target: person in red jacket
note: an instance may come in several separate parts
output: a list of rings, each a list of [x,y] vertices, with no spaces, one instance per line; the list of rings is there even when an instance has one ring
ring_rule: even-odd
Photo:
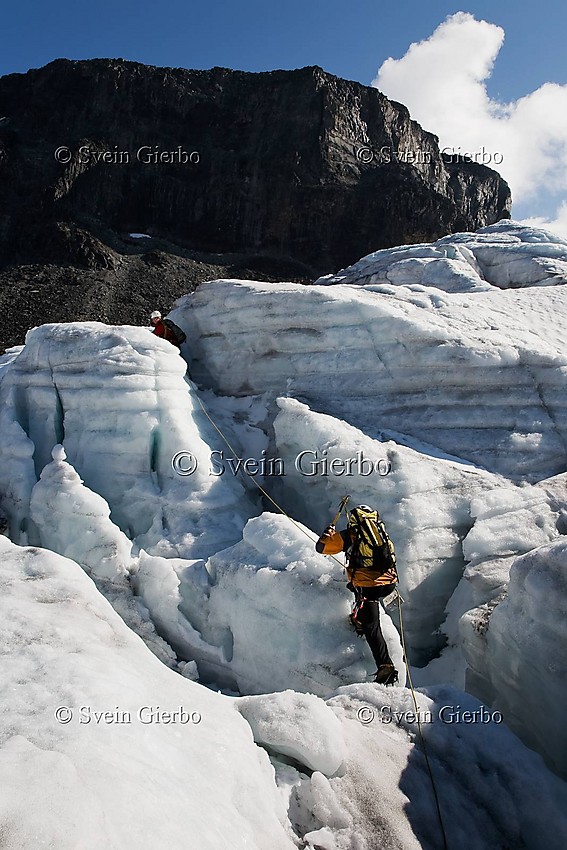
[[[398,580],[394,548],[377,511],[365,505],[361,505],[351,511],[347,529],[338,532],[333,525],[327,527],[316,543],[316,550],[323,554],[336,554],[345,550],[347,562],[348,589],[355,593],[355,603],[351,620],[359,634],[364,634],[377,665],[374,682],[389,685],[398,681],[398,674],[394,666],[381,630],[379,605],[381,600],[394,591]]]
[[[179,344],[176,339],[172,331],[163,321],[161,313],[156,310],[151,313],[150,320],[154,328],[153,333],[157,336],[162,338],[168,341],[177,347],[180,348]]]

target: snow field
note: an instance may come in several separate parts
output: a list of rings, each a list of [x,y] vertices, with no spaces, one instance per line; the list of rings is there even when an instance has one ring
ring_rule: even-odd
[[[225,848],[293,848],[298,842],[330,850],[372,850],[377,845],[404,849],[440,846],[440,832],[417,728],[415,711],[409,690],[358,683],[341,688],[325,700],[291,691],[232,699],[167,670],[130,631],[75,562],[42,549],[18,547],[0,537],[0,650],[5,661],[2,715],[10,720],[0,731],[0,774],[4,791],[0,800],[0,823],[6,850],[36,850],[38,837],[56,847],[164,848],[188,845],[213,850]],[[439,716],[481,716],[479,701],[446,686],[416,695],[450,845],[483,850],[488,846],[563,847],[567,836],[567,792],[563,783],[547,771],[538,756],[528,750],[499,722],[443,722]]]
[[[60,848],[153,848],[192,846],[213,850],[236,848],[294,848],[267,755],[254,745],[249,727],[229,700],[168,670],[124,624],[86,575],[72,561],[44,550],[17,547],[0,537],[1,560],[0,639],[3,662],[2,728],[0,732],[0,774],[3,791],[0,801],[0,821],[6,850],[36,850],[39,834],[44,845]],[[201,722],[170,721],[180,706]],[[56,722],[55,711],[60,706],[73,713],[70,722]]]

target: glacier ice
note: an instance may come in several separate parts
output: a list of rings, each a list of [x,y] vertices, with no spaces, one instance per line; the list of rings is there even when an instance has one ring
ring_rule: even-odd
[[[257,696],[240,697],[236,702],[236,707],[249,723],[254,735],[254,740],[276,753],[293,758],[296,762],[312,771],[318,771],[328,777],[338,773],[342,767],[347,755],[341,724],[337,717],[323,700],[311,694],[304,694],[288,690],[282,692]]]
[[[278,285],[227,280],[210,283],[178,301],[172,315],[192,341],[190,367],[195,381],[232,396],[268,393],[272,399],[286,394],[305,401],[313,408],[342,419],[374,437],[382,433],[418,441],[517,481],[537,481],[564,471],[567,461],[566,348],[567,286],[559,286],[449,294],[422,286],[419,292],[403,286],[379,293],[351,285],[324,286]]]
[[[27,345],[6,371],[0,387],[3,415],[23,446],[14,459],[11,443],[0,447],[13,480],[26,483],[19,501],[4,497],[3,504],[13,524],[21,515],[27,522],[17,539],[52,548],[85,566],[95,578],[112,581],[129,575],[135,592],[160,632],[184,661],[195,661],[204,680],[254,693],[291,686],[320,692],[365,677],[374,668],[365,643],[357,640],[346,623],[350,600],[340,567],[314,552],[314,534],[270,513],[245,522],[260,511],[235,475],[210,476],[210,454],[219,439],[199,406],[193,386],[184,379],[184,363],[172,347],[140,328],[107,328],[92,322],[74,325],[48,325],[29,332]],[[178,476],[170,460],[181,449],[191,449],[198,467],[192,476]],[[385,612],[384,626],[402,677],[400,638]],[[281,641],[284,652],[279,670],[273,663],[268,633]],[[115,603],[127,604],[107,588]]]
[[[362,680],[374,671],[375,665],[366,643],[356,637],[348,621],[351,601],[340,564],[315,552],[314,545],[317,536],[301,525],[275,513],[264,513],[246,523],[241,542],[212,556],[205,565],[214,582],[209,591],[208,616],[201,633],[207,642],[223,648],[225,669],[229,671],[238,689],[244,693],[260,693],[289,687],[322,695],[340,684]],[[405,675],[399,636],[387,613],[381,611],[381,625],[394,663],[403,683]],[[274,662],[274,647],[278,649]]]
[[[38,814],[57,847],[69,842],[120,847],[131,847],[108,788],[136,787],[162,743],[177,778],[191,761],[212,766],[193,780],[224,784],[220,806],[247,846],[305,846],[369,850],[376,838],[400,848],[437,845],[439,830],[409,690],[363,683],[374,667],[367,645],[350,631],[342,560],[317,555],[313,543],[343,496],[378,507],[397,546],[406,634],[412,668],[419,703],[433,718],[422,724],[453,845],[565,846],[565,786],[501,724],[438,723],[443,704],[480,712],[479,701],[446,683],[465,685],[563,776],[567,761],[561,714],[565,649],[564,535],[567,531],[566,243],[534,228],[503,222],[481,231],[379,252],[315,286],[215,280],[178,302],[171,316],[187,333],[191,380],[177,351],[144,329],[85,323],[46,326],[30,331],[25,345],[0,358],[0,503],[12,540],[61,552],[14,548],[0,537],[11,621],[5,618],[0,633],[17,660],[8,667],[18,695],[10,739],[1,741],[0,774],[13,777],[12,792],[0,802],[0,815],[14,847],[30,846],[39,820],[19,815],[56,775]],[[122,737],[85,723],[81,740],[73,727],[55,726],[46,706],[56,696],[119,702],[188,693],[228,730],[172,743],[130,730]],[[209,831],[180,778],[173,791],[162,769],[153,792],[182,810],[201,847],[234,846],[215,822]],[[304,449],[341,463],[356,454],[388,463],[388,474],[306,474],[293,462]],[[220,450],[236,459],[271,454],[285,462],[285,474],[212,474],[211,454]],[[179,842],[180,822],[155,826],[150,803],[134,839],[168,847]],[[396,610],[387,609],[381,623],[403,683],[405,672]],[[131,628],[174,673],[152,657],[100,597],[81,565]],[[171,463],[179,451],[192,453],[197,470],[180,476]],[[250,782],[232,762],[233,755],[251,766]],[[200,405],[203,401],[229,441],[228,447]],[[133,760],[126,778],[118,776],[118,759]],[[61,809],[61,825],[50,816],[49,805]],[[265,797],[261,814],[253,810],[258,794]],[[290,514],[274,513],[271,496]]]
[[[445,624],[446,607],[466,571],[469,581],[474,578],[476,564],[490,556],[520,554],[559,535],[556,526],[559,513],[543,490],[533,486],[515,486],[502,477],[448,457],[435,456],[391,440],[374,440],[359,430],[325,414],[315,412],[295,399],[279,398],[273,426],[275,449],[287,466],[280,493],[274,485],[283,506],[297,505],[312,527],[323,529],[346,489],[351,495],[351,505],[365,503],[378,508],[396,548],[401,591],[406,601],[404,612],[405,630],[412,663],[426,660],[443,641],[439,635],[440,628],[446,636],[453,623]],[[307,447],[321,457],[324,451],[330,464],[334,458],[349,459],[359,452],[376,465],[382,458],[391,470],[386,475],[357,473],[353,463],[353,475],[301,475],[292,460]],[[486,592],[467,607],[484,602],[496,594]],[[479,582],[486,574],[479,568]],[[501,579],[501,586],[507,582],[507,574]]]
[[[4,419],[14,433],[20,449],[14,459],[11,440],[0,445],[0,458],[11,465],[11,481],[21,479],[28,482],[18,495],[18,510],[29,516],[29,480],[34,474],[36,479],[51,460],[52,447],[62,442],[68,459],[87,487],[102,496],[111,508],[111,520],[140,547],[155,546],[163,554],[195,558],[239,539],[243,521],[254,512],[237,479],[220,481],[208,475],[210,448],[203,435],[211,440],[212,429],[197,403],[192,386],[185,380],[186,364],[173,347],[142,328],[106,326],[95,322],[41,326],[28,333],[25,347],[4,372],[0,387],[0,403]],[[183,478],[172,468],[172,459],[181,451],[190,451],[199,463],[193,475]],[[210,524],[196,514],[195,503],[203,510],[225,511],[225,521],[214,529],[214,541]],[[37,543],[32,534],[16,527],[14,537],[23,542]],[[13,523],[16,506],[11,499],[5,501]],[[33,466],[28,459],[29,446],[33,447]]]
[[[0,537],[0,574],[3,591],[0,598],[0,651],[3,657],[2,726],[0,733],[0,775],[3,791],[0,801],[0,826],[6,850],[36,850],[39,840],[56,848],[161,848],[186,846],[188,835],[194,845],[207,850],[294,848],[266,754],[254,745],[250,728],[228,699],[172,672],[154,657],[122,621],[75,562],[36,547],[21,548]],[[165,712],[177,712],[177,722],[168,721]],[[180,706],[194,721],[183,722]]]
[[[492,287],[513,288],[561,284],[567,280],[567,241],[540,229],[526,226],[510,220],[503,220],[472,233],[460,233],[448,235],[431,244],[411,245],[379,250],[362,258],[351,266],[333,275],[327,275],[317,281],[326,285],[345,283],[365,286],[381,284],[390,285],[422,285],[450,292],[478,292]]]
[[[443,847],[442,840],[417,721],[418,716],[436,786],[449,847],[480,848],[524,845],[535,850],[548,842],[559,850],[565,840],[567,820],[562,800],[566,790],[563,782],[545,771],[541,758],[519,744],[513,733],[502,723],[487,720],[480,721],[483,706],[474,698],[448,686],[429,687],[417,695],[417,713],[410,690],[359,684],[341,688],[326,701],[342,721],[349,758],[343,775],[328,780],[333,796],[355,815],[353,824],[334,829],[338,847],[346,849],[358,831],[380,837],[385,846],[406,847]],[[454,722],[456,716],[478,719],[473,722]],[[544,776],[552,781],[538,785]]]
[[[0,732],[0,825],[6,850],[36,850],[38,833],[55,847],[165,848],[193,843],[204,850],[314,846],[370,850],[380,835],[381,844],[406,850],[439,845],[441,838],[409,690],[365,684],[346,685],[324,700],[293,692],[232,699],[167,670],[122,622],[85,573],[70,559],[33,547],[21,548],[0,537],[0,651],[4,660],[4,688],[0,702],[4,723]],[[447,687],[416,694],[450,845],[480,850],[501,844],[560,850],[567,839],[567,791],[563,782],[546,770],[539,756],[528,750],[503,724],[446,723],[439,714],[482,710],[478,700]],[[254,737],[265,744],[271,756],[254,743]]]
[[[68,557],[85,567],[93,575],[99,578],[117,582],[127,574],[132,561],[132,543],[126,536],[109,518],[110,510],[104,499],[84,486],[76,471],[66,460],[64,447],[58,444],[52,451],[53,460],[43,468],[39,480],[32,490],[30,501],[30,516],[39,534],[40,543],[43,547]]]
[[[508,590],[498,605],[473,608],[465,614],[463,628],[476,633],[476,645],[471,641],[472,649],[467,652],[470,666],[468,673],[469,686],[481,693],[483,699],[501,710],[511,728],[518,732],[526,743],[544,754],[547,762],[563,776],[567,778],[567,739],[563,714],[563,694],[567,671],[567,544],[563,538],[533,549],[514,561],[511,567]]]

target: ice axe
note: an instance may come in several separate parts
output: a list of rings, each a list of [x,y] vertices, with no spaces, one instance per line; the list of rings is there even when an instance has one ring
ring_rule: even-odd
[[[350,495],[345,495],[340,502],[339,509],[333,520],[331,524],[332,526],[336,526],[339,518],[350,498]]]

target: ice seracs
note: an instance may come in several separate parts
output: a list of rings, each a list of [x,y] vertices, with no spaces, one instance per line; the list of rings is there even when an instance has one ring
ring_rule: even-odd
[[[459,233],[446,236],[431,244],[409,245],[377,251],[364,257],[343,271],[317,279],[317,283],[328,284],[347,283],[359,286],[380,285],[421,285],[451,292],[479,292],[495,286],[502,289],[561,284],[567,282],[567,241],[544,230],[523,225],[512,221],[504,220],[472,233]]]
[[[221,441],[199,405],[193,385],[184,378],[185,362],[171,346],[140,328],[110,328],[94,323],[43,326],[30,332],[26,346],[5,374],[0,387],[2,414],[13,439],[0,446],[6,478],[3,503],[18,540],[48,547],[81,563],[95,579],[119,583],[127,578],[148,617],[183,661],[194,661],[203,680],[252,693],[290,687],[321,693],[371,674],[372,660],[348,628],[348,600],[340,565],[314,552],[315,534],[271,513],[254,518],[263,508],[251,500],[240,480],[229,470],[221,476],[211,474],[211,456]],[[171,461],[181,449],[190,452],[197,465],[192,475],[178,475]],[[125,598],[105,586],[117,608],[137,630],[142,626]],[[386,626],[403,676],[399,638],[385,613]],[[279,666],[273,664],[273,639],[282,647]],[[321,643],[321,611],[328,624]]]
[[[316,553],[314,547],[317,535],[284,516],[266,512],[246,523],[240,542],[211,556],[205,563],[173,562],[177,580],[171,581],[171,566],[163,560],[144,556],[140,559],[140,572],[136,579],[142,599],[155,616],[160,628],[182,655],[196,660],[202,681],[217,683],[241,693],[258,694],[290,687],[323,696],[339,685],[366,679],[376,667],[364,641],[358,641],[348,623],[349,601],[341,564]],[[382,627],[402,683],[405,675],[399,636],[388,615],[383,611]]]
[[[281,503],[289,510],[297,506],[312,528],[323,528],[345,492],[351,495],[351,504],[367,503],[377,507],[395,544],[400,568],[400,588],[405,600],[405,629],[412,663],[421,663],[447,642],[458,643],[454,613],[447,622],[447,605],[466,571],[468,581],[463,583],[468,593],[458,605],[460,617],[467,609],[494,598],[507,583],[507,571],[504,565],[496,582],[490,579],[481,587],[485,570],[479,563],[508,556],[508,570],[513,557],[558,537],[559,508],[541,487],[516,486],[499,476],[417,444],[413,447],[389,439],[377,440],[327,414],[318,413],[295,399],[278,398],[273,428],[275,450],[285,463],[286,476],[269,480]],[[374,472],[356,471],[356,464],[351,465],[352,474],[303,475],[293,460],[307,448],[327,457],[330,465],[335,458],[346,460],[360,454],[374,464]],[[378,460],[387,461],[385,476],[375,472]]]
[[[109,504],[112,522],[135,544],[170,556],[199,557],[238,540],[243,521],[255,512],[235,477],[221,481],[209,475],[210,448],[202,434],[212,440],[212,426],[208,424],[185,377],[186,365],[174,347],[140,327],[108,327],[95,322],[41,326],[28,333],[25,347],[4,373],[0,388],[1,416],[10,438],[0,443],[1,466],[10,465],[9,479],[3,486],[10,515],[22,517],[13,530],[14,540],[34,543],[33,530],[25,528],[32,482],[50,462],[53,446],[63,443],[68,461],[86,485]],[[193,475],[183,477],[172,467],[172,460],[180,451],[189,451],[197,462]],[[225,517],[215,528],[195,512],[195,504]]]
[[[468,674],[470,684],[483,699],[501,710],[511,728],[519,733],[526,742],[544,754],[546,761],[563,776],[567,778],[567,743],[563,707],[564,684],[567,674],[567,630],[566,626],[567,600],[567,541],[563,538],[533,549],[513,562],[507,593],[495,607],[486,606],[472,609],[464,616],[463,629],[476,634],[476,639],[464,644],[471,670]]]
[[[64,447],[58,444],[52,450],[53,461],[46,465],[32,491],[30,502],[30,517],[38,533],[40,542],[43,547],[75,560],[98,578],[118,582],[127,574],[132,562],[132,543],[126,536],[109,518],[110,509],[102,497],[85,487],[73,467],[67,463]]]
[[[202,848],[311,846],[334,850],[369,849],[377,839],[404,849],[440,843],[439,828],[409,691],[366,683],[374,667],[366,645],[350,631],[343,564],[315,552],[313,543],[345,495],[378,508],[396,545],[403,596],[406,648],[420,692],[416,694],[451,846],[564,847],[567,840],[565,785],[506,726],[543,755],[550,769],[564,776],[567,764],[561,712],[566,647],[564,582],[567,452],[565,243],[543,232],[510,223],[372,255],[333,280],[312,287],[239,281],[212,281],[178,302],[171,316],[191,340],[190,380],[179,353],[144,329],[85,323],[45,326],[29,332],[25,348],[0,361],[0,504],[12,540],[57,550],[68,558],[0,540],[3,586],[0,637],[9,656],[10,730],[0,748],[0,776],[10,776],[15,793],[0,800],[0,815],[10,850],[30,847],[41,822],[54,846],[64,847],[63,833],[84,846],[175,846],[191,834]],[[184,701],[215,722],[202,737],[203,724],[142,735],[131,726],[118,738],[115,724],[54,725],[53,706],[110,705],[134,713],[139,702],[151,707],[157,693],[162,710]],[[286,471],[253,470],[246,479],[228,462],[221,476],[211,459],[220,450],[241,458],[279,457]],[[395,609],[382,614],[383,630],[402,682],[405,671]],[[124,819],[117,802],[134,788],[144,812]],[[311,476],[296,460],[306,451],[327,461]],[[153,657],[100,596],[97,587],[164,663]],[[197,788],[215,797],[217,812],[196,805]],[[186,476],[172,462],[179,452],[196,467]],[[362,453],[373,465],[369,475],[348,461]],[[204,414],[199,401],[205,402],[222,435]],[[156,751],[170,772],[153,768]],[[289,515],[276,513],[270,495]]]

